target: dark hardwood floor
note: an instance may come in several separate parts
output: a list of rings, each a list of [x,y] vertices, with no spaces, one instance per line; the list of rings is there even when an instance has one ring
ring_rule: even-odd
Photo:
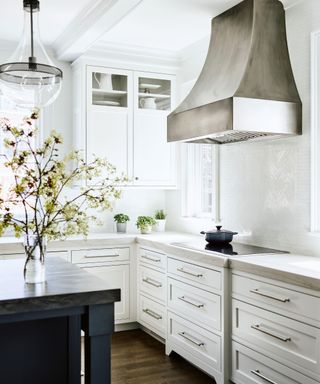
[[[215,381],[194,367],[177,354],[173,353],[169,357],[165,355],[165,346],[141,330],[135,330],[133,331],[119,332],[114,334],[112,345],[112,384],[214,384]]]

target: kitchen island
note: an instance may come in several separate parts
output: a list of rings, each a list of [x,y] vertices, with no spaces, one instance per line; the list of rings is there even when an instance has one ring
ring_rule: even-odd
[[[33,285],[25,284],[23,277],[23,260],[6,260],[0,262],[0,382],[7,384],[80,384],[81,348],[81,329],[85,334],[85,384],[105,384],[111,382],[110,373],[110,338],[114,328],[114,302],[120,301],[120,289],[109,289],[106,283],[77,267],[59,258],[46,259],[47,283]]]

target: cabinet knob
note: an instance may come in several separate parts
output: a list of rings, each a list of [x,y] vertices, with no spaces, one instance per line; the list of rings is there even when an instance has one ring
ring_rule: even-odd
[[[135,180],[139,180],[139,177],[135,177]]]

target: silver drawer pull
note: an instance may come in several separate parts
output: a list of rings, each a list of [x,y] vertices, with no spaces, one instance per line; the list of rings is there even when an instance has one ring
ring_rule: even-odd
[[[153,258],[146,255],[143,255],[140,257],[154,262],[161,262],[161,259],[157,258]]]
[[[204,306],[205,305],[201,303],[199,304],[193,302],[188,300],[183,296],[182,297],[178,297],[178,299],[195,307],[199,308],[203,308]]]
[[[200,342],[196,340],[195,339],[184,332],[180,332],[180,333],[177,334],[179,335],[187,340],[191,342],[199,347],[203,346],[206,344],[202,342]]]
[[[162,318],[162,316],[156,313],[149,309],[143,309],[143,312],[156,319],[157,320],[161,320]]]
[[[112,254],[108,255],[85,255],[84,258],[100,258],[113,257],[117,257],[121,255],[118,254]]]
[[[275,334],[271,332],[266,329],[262,328],[261,325],[257,324],[259,325],[251,325],[251,328],[263,333],[270,336],[275,338],[284,342],[288,342],[292,340],[291,339],[290,337],[286,337],[279,335]]]
[[[258,295],[275,300],[280,302],[287,303],[285,302],[290,302],[290,299],[288,298],[284,298],[273,296],[267,293],[262,292],[258,289],[254,289],[249,291],[252,293]]]
[[[203,274],[198,274],[187,271],[182,268],[177,268],[177,271],[181,272],[188,275],[199,278],[203,277]]]
[[[277,384],[276,382],[270,379],[264,375],[258,370],[251,370],[250,372],[260,378],[264,380],[270,384]]]
[[[161,283],[151,279],[147,278],[143,278],[142,281],[148,284],[158,288],[162,287],[162,284]]]

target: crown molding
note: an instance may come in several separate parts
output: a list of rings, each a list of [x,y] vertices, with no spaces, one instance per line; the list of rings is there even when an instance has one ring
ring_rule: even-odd
[[[180,57],[179,52],[172,51],[168,50],[148,48],[144,47],[126,44],[117,44],[104,41],[101,41],[90,48],[84,55],[87,57],[106,58],[114,60],[134,62],[142,62],[150,64],[169,66],[174,67],[178,67],[180,64]]]
[[[144,0],[96,0],[94,1],[90,1],[89,5],[81,12],[67,28],[56,40],[53,45],[56,55],[59,60],[65,60],[72,61],[74,60],[86,51],[104,34],[120,21]]]

